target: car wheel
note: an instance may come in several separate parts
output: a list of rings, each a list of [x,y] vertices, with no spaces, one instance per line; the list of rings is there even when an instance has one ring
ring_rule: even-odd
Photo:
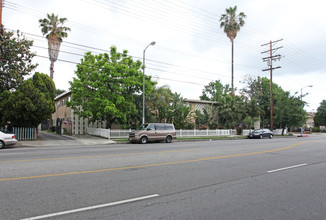
[[[147,138],[148,137],[145,136],[141,137],[140,141],[142,144],[146,144],[147,142]]]
[[[5,146],[4,142],[2,141],[0,141],[0,149]]]
[[[271,133],[269,136],[270,140],[273,136]]]
[[[167,143],[171,143],[172,141],[172,137],[171,136],[167,136],[165,142]]]
[[[260,135],[259,138],[262,139],[263,137],[263,135]]]

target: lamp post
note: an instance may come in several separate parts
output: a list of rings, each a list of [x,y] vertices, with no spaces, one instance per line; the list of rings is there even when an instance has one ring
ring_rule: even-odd
[[[153,46],[154,46],[156,42],[152,41],[154,42],[152,42],[148,45],[147,46],[144,50],[143,53],[143,105],[142,120],[142,124],[146,123],[145,122],[145,52],[148,47],[152,45]]]
[[[302,99],[302,90],[305,88],[310,87],[314,87],[311,85],[307,85],[309,86],[302,87],[301,90],[301,101]]]
[[[302,87],[301,90],[301,102],[302,100],[302,91],[304,88],[313,87],[312,85],[307,85],[309,86]],[[303,127],[301,127],[301,136],[303,136]]]

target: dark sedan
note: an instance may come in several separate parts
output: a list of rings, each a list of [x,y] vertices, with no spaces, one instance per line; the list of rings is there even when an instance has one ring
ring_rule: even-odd
[[[268,129],[257,129],[255,130],[250,133],[249,133],[248,137],[251,138],[258,138],[262,139],[264,137],[272,138],[274,134],[273,133],[273,132]]]

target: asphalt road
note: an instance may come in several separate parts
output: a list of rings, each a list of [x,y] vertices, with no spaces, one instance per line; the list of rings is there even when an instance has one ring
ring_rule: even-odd
[[[312,135],[304,138],[288,138],[205,141],[201,142],[177,142],[170,144],[161,143],[147,144],[120,144],[101,146],[71,146],[4,149],[0,151],[0,219],[103,219],[304,219],[326,219],[326,135]]]

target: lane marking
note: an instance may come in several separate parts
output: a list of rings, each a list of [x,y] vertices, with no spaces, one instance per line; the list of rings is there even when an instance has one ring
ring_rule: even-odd
[[[106,157],[121,156],[140,155],[159,154],[172,153],[185,152],[198,151],[201,149],[188,149],[186,150],[176,150],[166,151],[150,152],[134,153],[118,154],[100,155],[89,156],[71,157],[67,157],[49,158],[41,158],[37,159],[21,160],[4,161],[0,161],[0,163],[5,163],[24,162],[43,161],[57,160],[74,159],[94,158]]]
[[[2,179],[0,179],[0,182],[3,181],[19,180],[26,179],[41,178],[48,177],[63,176],[68,175],[83,174],[92,173],[103,172],[112,171],[123,170],[139,168],[151,167],[167,165],[181,164],[195,162],[205,161],[218,159],[245,156],[262,154],[267,153],[273,152],[280,151],[292,148],[302,144],[306,142],[298,142],[298,143],[285,147],[272,150],[257,152],[246,153],[240,154],[230,155],[218,156],[214,157],[200,158],[191,160],[181,161],[169,162],[153,164],[141,165],[125,167],[110,168],[106,169],[97,170],[81,171],[66,173],[51,174],[34,176],[17,177]]]
[[[33,217],[22,219],[20,220],[35,220],[53,217],[75,213],[85,211],[97,209],[107,207],[119,205],[134,202],[144,200],[156,197],[160,197],[159,196],[158,194],[152,194],[154,195],[145,196],[121,201],[104,204],[93,206],[76,209],[59,212],[55,213],[49,214]]]
[[[271,173],[281,171],[294,168],[300,167],[308,165],[309,164],[304,163],[304,164],[295,165],[287,167],[277,169],[268,171],[266,172]]]

